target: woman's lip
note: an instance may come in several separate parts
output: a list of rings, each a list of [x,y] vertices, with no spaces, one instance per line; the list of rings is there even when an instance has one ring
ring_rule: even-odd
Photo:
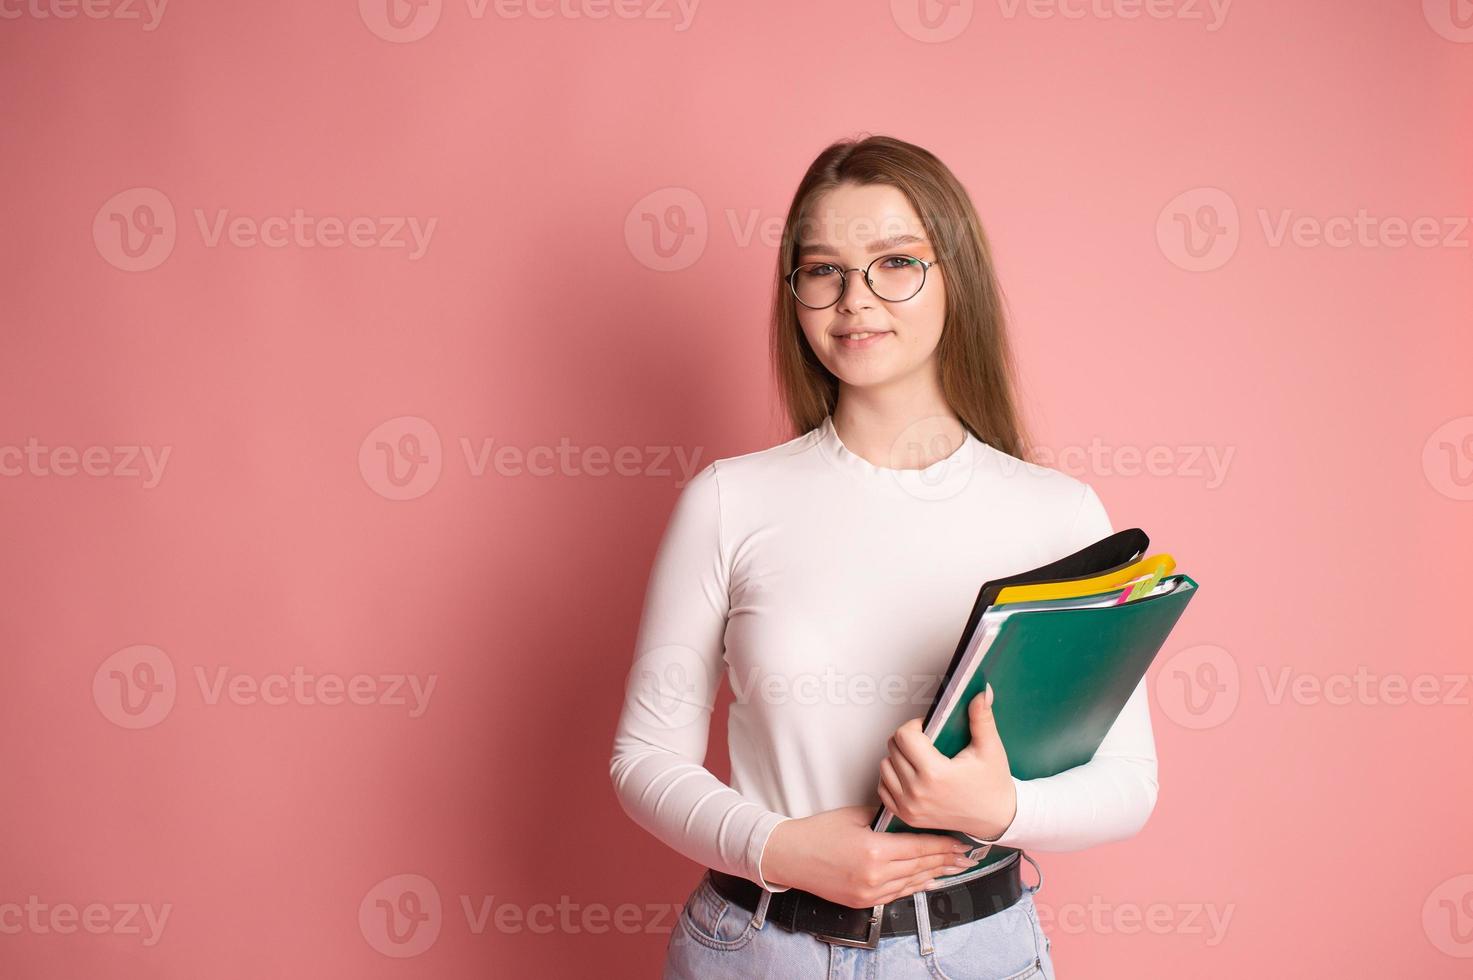
[[[890,335],[892,331],[867,331],[870,336],[859,340],[850,340],[845,335],[839,334],[834,335],[841,348],[848,350],[860,350],[869,348]]]

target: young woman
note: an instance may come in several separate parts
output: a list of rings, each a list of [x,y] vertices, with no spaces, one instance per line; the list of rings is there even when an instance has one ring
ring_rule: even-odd
[[[626,813],[670,847],[708,868],[686,902],[667,948],[666,977],[845,977],[1054,978],[1053,963],[1033,902],[1042,871],[1023,850],[1074,850],[1131,836],[1145,824],[1157,797],[1157,760],[1143,680],[1089,763],[1045,779],[1015,780],[985,700],[972,701],[972,745],[948,760],[920,732],[920,722],[982,582],[1050,562],[1113,532],[1105,510],[1090,485],[1056,470],[1025,464],[1001,294],[976,210],[955,176],[929,151],[889,137],[870,137],[828,146],[807,171],[790,206],[779,252],[771,342],[779,393],[797,436],[772,448],[714,461],[683,487],[655,557],[611,763],[612,780]],[[710,713],[724,668],[736,694],[729,713],[730,786],[704,768]],[[869,825],[882,802],[913,827],[961,831],[977,848],[944,833],[875,833]],[[1038,883],[1022,884],[1021,858],[1034,865]]]

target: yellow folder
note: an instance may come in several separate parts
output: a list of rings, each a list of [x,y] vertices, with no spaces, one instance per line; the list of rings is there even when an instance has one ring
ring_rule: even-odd
[[[1175,569],[1175,562],[1171,555],[1164,553],[1145,557],[1130,565],[1095,577],[1067,581],[1017,585],[1005,587],[998,595],[996,604],[1074,598],[1110,591],[1123,586],[1143,575],[1168,575]]]

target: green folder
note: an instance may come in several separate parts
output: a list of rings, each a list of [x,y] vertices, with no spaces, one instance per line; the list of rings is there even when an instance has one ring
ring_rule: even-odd
[[[934,744],[946,757],[953,757],[971,741],[967,704],[991,683],[994,693],[993,713],[1015,778],[1027,780],[1053,775],[1089,762],[1197,589],[1189,575],[1173,575],[1162,581],[1176,580],[1174,589],[1118,605],[1015,612],[1003,621],[956,706],[937,732]]]
[[[990,682],[994,692],[993,714],[1015,778],[1027,780],[1056,774],[1089,762],[1196,591],[1196,582],[1182,573],[1164,578],[1153,594],[1121,604],[1084,607],[1076,600],[1015,604],[992,607],[978,629],[996,631],[948,716],[938,720],[933,743],[944,756],[953,757],[969,744],[971,736],[967,708],[972,697],[981,696]],[[978,867],[1006,858],[1015,849],[996,845]],[[892,814],[885,831],[937,831],[910,827]],[[951,680],[950,671],[941,686],[941,698]],[[971,842],[963,833],[947,831],[960,840]]]

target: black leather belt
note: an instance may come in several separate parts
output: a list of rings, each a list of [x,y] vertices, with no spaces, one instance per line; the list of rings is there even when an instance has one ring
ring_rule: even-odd
[[[871,908],[851,908],[796,888],[772,894],[765,918],[790,931],[805,931],[828,943],[875,949],[882,937],[916,934],[918,930],[912,896]],[[942,929],[983,918],[1013,905],[1022,896],[1019,851],[977,877],[932,891],[919,893],[927,896],[931,929]],[[749,912],[755,912],[763,889],[753,881],[707,868],[707,872],[717,893]]]

